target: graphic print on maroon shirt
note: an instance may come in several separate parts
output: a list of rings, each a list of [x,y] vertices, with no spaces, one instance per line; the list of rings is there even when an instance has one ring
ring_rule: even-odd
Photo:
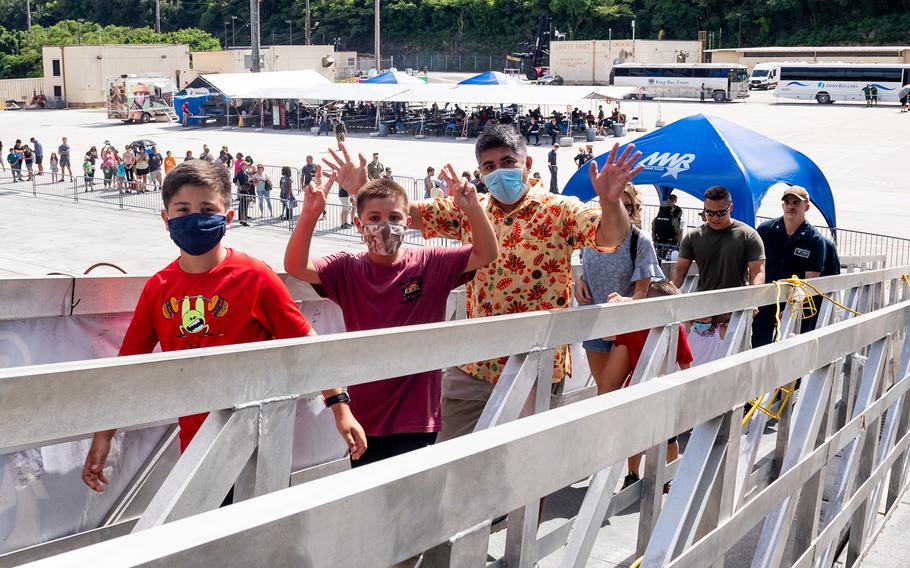
[[[450,248],[428,247],[403,249],[401,258],[390,266],[379,265],[371,261],[366,253],[352,254],[344,252],[313,260],[324,293],[341,307],[347,331],[355,331],[439,322],[444,320],[449,292],[471,279],[474,273],[464,273],[472,246]],[[437,370],[401,377],[392,378],[349,387],[351,411],[369,436],[381,436],[393,434],[438,432],[441,427],[441,371]]]

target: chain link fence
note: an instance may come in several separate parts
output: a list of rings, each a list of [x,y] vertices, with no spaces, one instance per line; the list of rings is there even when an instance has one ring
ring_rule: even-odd
[[[489,71],[505,72],[508,68],[519,73],[520,63],[509,61],[505,56],[497,55],[462,55],[443,53],[397,54],[391,58],[391,65],[401,70],[412,69],[418,71],[426,70],[430,72],[470,72],[477,73]]]
[[[378,71],[387,70],[393,67],[401,71],[411,70],[414,74],[425,70],[429,72],[466,72],[479,73],[489,71],[497,71],[504,72],[508,69],[520,74],[520,62],[509,61],[504,55],[463,55],[444,53],[416,53],[412,54],[400,54],[381,59],[381,63]],[[340,66],[336,68],[335,77],[337,81],[345,81],[352,80],[360,73],[367,75],[371,69],[376,69],[375,59],[370,57],[362,57],[352,66]]]

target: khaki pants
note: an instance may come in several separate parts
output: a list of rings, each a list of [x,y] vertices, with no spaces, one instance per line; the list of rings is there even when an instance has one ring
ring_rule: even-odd
[[[159,187],[161,186],[163,181],[163,176],[160,168],[156,170],[149,173],[149,183]]]
[[[442,383],[442,429],[437,439],[437,443],[456,438],[473,432],[494,389],[494,384],[473,377],[458,367],[450,367],[443,370]],[[519,416],[521,418],[534,414],[535,392],[533,388]],[[561,385],[553,384],[554,389]]]
[[[450,367],[443,370],[442,383],[442,429],[436,442],[440,442],[459,437],[473,431],[494,388],[494,384],[477,379],[457,367]]]

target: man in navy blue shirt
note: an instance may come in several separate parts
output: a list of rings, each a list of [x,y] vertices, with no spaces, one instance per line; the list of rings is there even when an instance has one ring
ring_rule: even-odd
[[[550,182],[549,191],[555,194],[559,194],[557,174],[558,176],[557,155],[557,151],[559,147],[559,144],[554,143],[551,150],[548,154],[548,165],[550,176]]]
[[[825,239],[805,218],[810,206],[809,196],[806,190],[799,186],[791,186],[784,190],[782,197],[783,216],[763,223],[757,229],[764,245],[766,258],[766,281],[770,282],[795,276],[806,279],[820,276],[825,266],[826,250]],[[756,347],[770,343],[774,340],[775,322],[775,305],[762,306],[753,323],[752,346]]]

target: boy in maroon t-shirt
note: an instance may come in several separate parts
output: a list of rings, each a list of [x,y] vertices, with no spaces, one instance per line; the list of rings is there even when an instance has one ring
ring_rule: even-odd
[[[222,245],[221,241],[234,216],[231,206],[231,182],[226,170],[201,159],[181,163],[166,176],[162,188],[163,209],[161,215],[173,241],[181,249],[179,258],[150,278],[144,287],[119,352],[121,356],[150,353],[160,344],[162,352],[315,335],[314,331],[278,277],[265,263]],[[83,481],[93,490],[101,492],[108,481],[103,471],[110,450],[114,429],[95,434],[83,468]],[[363,451],[363,432],[346,407],[335,409],[336,425],[355,456]],[[207,412],[179,418],[181,451],[185,450],[206,418]],[[341,394],[341,388],[323,392],[327,398]]]
[[[324,185],[320,166],[314,180],[307,189],[299,221],[286,250],[285,268],[289,274],[320,287],[322,292],[341,307],[347,332],[444,321],[449,292],[469,280],[475,270],[492,262],[498,255],[497,240],[492,226],[478,200],[475,187],[457,175],[450,164],[441,175],[455,193],[455,201],[473,227],[472,246],[399,248],[409,222],[407,197],[403,188],[391,179],[379,179],[368,182],[357,193],[355,224],[369,250],[358,254],[342,253],[315,259],[310,258],[310,244],[315,226],[325,206],[326,193],[336,180],[335,172]],[[437,370],[350,386],[349,397],[337,397],[325,402],[332,407],[350,405],[353,414],[363,427],[367,437],[367,450],[355,466],[373,462],[432,444],[441,427],[441,372]]]
[[[645,329],[616,336],[604,373],[604,384],[621,385],[625,386],[640,358],[650,330]],[[693,358],[687,339],[685,328],[680,324],[676,357],[676,362],[679,369],[688,369],[691,365]],[[646,298],[651,298],[680,294],[677,288],[670,280],[659,280],[651,282]],[[640,454],[628,459],[629,472],[624,479],[623,489],[639,480]],[[679,453],[679,445],[675,436],[668,441],[667,456],[667,463],[677,460]],[[598,384],[598,395],[606,392]],[[664,488],[665,493],[669,487],[669,482]]]

